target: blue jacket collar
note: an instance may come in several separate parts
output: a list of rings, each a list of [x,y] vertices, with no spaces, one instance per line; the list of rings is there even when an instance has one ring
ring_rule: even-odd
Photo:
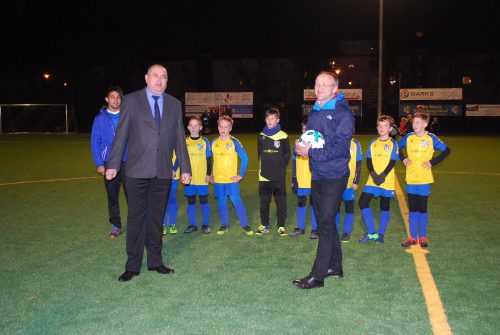
[[[340,93],[332,99],[328,101],[321,107],[316,102],[313,107],[313,110],[319,111],[322,109],[335,109],[336,103],[336,102],[341,100],[344,99],[344,94]]]

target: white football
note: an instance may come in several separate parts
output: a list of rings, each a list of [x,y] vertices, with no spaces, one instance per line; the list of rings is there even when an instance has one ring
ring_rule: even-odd
[[[315,149],[318,148],[323,148],[325,144],[325,141],[323,136],[320,132],[313,130],[308,130],[303,133],[299,139],[299,145],[304,146],[306,145],[303,143],[308,143],[311,147]]]

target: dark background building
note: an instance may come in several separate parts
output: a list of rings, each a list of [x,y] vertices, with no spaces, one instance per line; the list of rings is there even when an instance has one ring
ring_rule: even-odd
[[[290,131],[297,131],[302,114],[303,89],[312,87],[316,73],[324,70],[340,69],[341,87],[363,88],[362,118],[357,118],[357,132],[373,131],[377,113],[378,29],[378,2],[366,0],[354,0],[348,3],[333,1],[289,1],[238,3],[223,1],[201,4],[193,2],[151,4],[132,8],[95,1],[80,3],[75,11],[71,6],[20,0],[15,3],[2,4],[2,12],[5,18],[0,24],[4,35],[1,41],[0,104],[17,103],[68,103],[75,113],[79,132],[89,132],[93,118],[104,102],[103,95],[109,85],[119,85],[127,92],[142,88],[147,67],[154,62],[164,64],[169,70],[168,92],[183,101],[185,92],[222,91],[254,91],[254,118],[238,121],[236,130],[255,131],[263,126],[263,112],[270,105],[278,106],[282,111],[282,125]],[[463,103],[500,104],[500,68],[499,25],[495,22],[500,6],[496,1],[481,1],[473,6],[463,1],[407,1],[385,0],[384,8],[383,112],[398,118],[399,88],[416,88],[463,87]],[[448,133],[500,133],[499,117],[465,117],[441,117],[442,131]],[[50,79],[43,78],[44,73],[50,73]]]

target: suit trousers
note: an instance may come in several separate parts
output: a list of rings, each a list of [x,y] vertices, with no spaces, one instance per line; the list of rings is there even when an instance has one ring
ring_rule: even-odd
[[[124,164],[122,164],[122,167],[115,178],[111,180],[107,180],[104,175],[104,183],[106,190],[107,194],[108,206],[109,220],[110,224],[115,225],[121,228],[122,224],[121,220],[119,200],[120,186],[123,185],[123,189],[126,197],[127,197],[127,192],[124,181],[125,177],[123,169],[124,169]]]
[[[127,261],[125,267],[126,271],[140,272],[142,264],[143,255],[145,246],[147,253],[147,267],[157,267],[163,265],[162,254],[163,243],[162,240],[162,223],[167,201],[171,187],[172,179],[146,178],[132,178],[127,176],[125,180],[128,196],[128,215],[126,241]]]
[[[310,274],[317,279],[323,280],[329,268],[337,272],[343,271],[342,264],[342,250],[336,226],[336,213],[341,202],[343,193],[347,185],[348,176],[347,177],[312,181],[312,197],[316,220],[318,225],[318,232],[319,238],[316,257]]]

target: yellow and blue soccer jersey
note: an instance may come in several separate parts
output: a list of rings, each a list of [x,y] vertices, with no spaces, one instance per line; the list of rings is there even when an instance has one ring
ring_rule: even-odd
[[[208,140],[204,137],[200,137],[196,139],[192,139],[191,137],[186,137],[186,143],[191,165],[192,170],[191,185],[207,185],[206,179],[205,179],[208,174],[208,170],[207,159],[211,157],[212,155],[210,148],[210,144]]]
[[[179,163],[176,157],[175,150],[173,153],[172,163],[173,165],[173,171],[175,172],[175,176],[174,176],[173,180],[179,180],[180,178],[180,172]]]
[[[351,188],[355,180],[356,180],[356,185],[359,180],[359,175],[357,175],[357,166],[359,166],[359,161],[360,163],[363,159],[361,147],[360,142],[352,138],[350,148],[350,155],[351,155],[349,163],[349,171],[350,171],[347,185],[347,189]]]
[[[377,138],[371,141],[368,147],[366,156],[371,159],[375,173],[380,174],[384,172],[391,160],[397,161],[399,157],[398,147],[397,143],[394,139],[390,138],[388,140],[382,141]],[[386,177],[384,182],[382,184],[377,186],[374,182],[371,176],[369,176],[366,186],[372,186],[379,187],[386,190],[395,190],[395,175],[394,168],[392,168]]]
[[[292,149],[293,153],[292,162],[293,176],[291,177],[296,177],[297,181],[297,187],[304,189],[311,189],[311,184],[312,176],[309,164],[309,157],[305,157],[295,154],[295,144]]]
[[[243,177],[246,171],[248,163],[248,157],[245,150],[240,142],[234,137],[230,136],[227,140],[222,140],[219,138],[214,139],[210,144],[213,157],[213,167],[212,172],[215,183],[235,183],[230,178],[237,175]],[[239,172],[238,171],[238,156],[241,161]]]
[[[407,134],[399,143],[401,149],[406,148],[407,152],[407,157],[411,160],[411,164],[406,167],[406,184],[429,184],[434,182],[434,180],[431,168],[422,167],[423,163],[431,160],[436,150],[441,151],[445,151],[448,146],[435,135],[427,132],[424,136],[418,136],[414,133]]]

